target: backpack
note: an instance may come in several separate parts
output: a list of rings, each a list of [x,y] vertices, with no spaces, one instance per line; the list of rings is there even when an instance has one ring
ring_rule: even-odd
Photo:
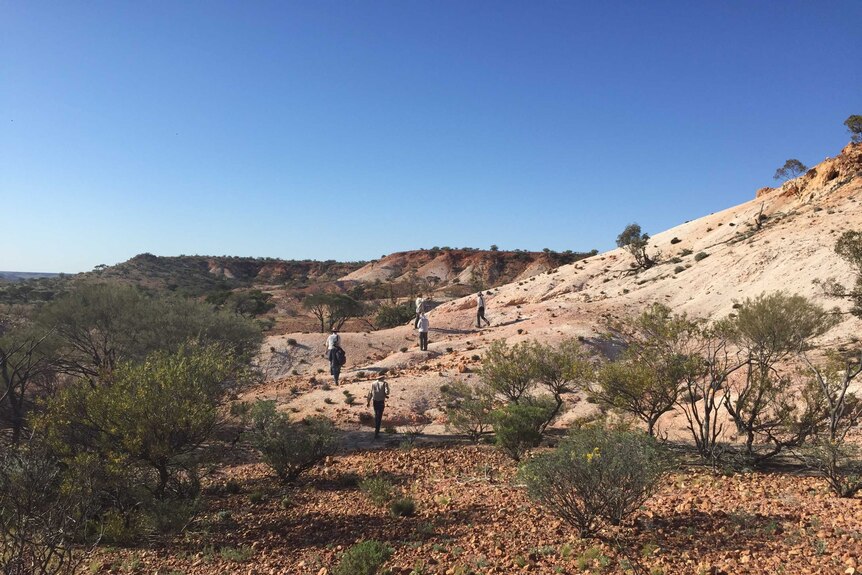
[[[344,366],[346,363],[346,354],[344,350],[339,346],[337,346],[332,350],[335,355],[335,359],[336,363],[340,366]]]

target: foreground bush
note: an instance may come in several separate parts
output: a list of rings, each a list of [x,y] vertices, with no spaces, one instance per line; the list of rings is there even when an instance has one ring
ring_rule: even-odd
[[[260,451],[264,460],[276,473],[283,482],[291,482],[297,479],[299,475],[334,453],[337,447],[337,439],[334,425],[328,419],[321,417],[310,418],[295,423],[291,422],[288,415],[276,411],[275,401],[260,401],[251,408],[252,423],[251,444]]]
[[[234,360],[219,347],[186,346],[175,353],[154,352],[143,363],[121,363],[112,371],[107,385],[93,386],[82,380],[66,388],[50,401],[39,425],[54,449],[69,461],[87,453],[111,468],[108,475],[131,475],[158,499],[197,495],[197,454],[205,442],[209,440],[220,421],[218,409],[226,381],[235,375]]]
[[[373,575],[378,572],[380,568],[389,558],[392,554],[392,549],[384,544],[374,540],[370,540],[356,544],[345,551],[339,564],[334,571],[334,575]]]
[[[540,455],[521,467],[519,473],[527,488],[529,496],[546,506],[570,524],[579,529],[582,537],[591,537],[600,527],[603,520],[616,525],[640,507],[653,492],[661,478],[670,470],[670,458],[663,448],[652,438],[641,432],[612,430],[596,427],[572,431],[555,451]]]
[[[516,461],[520,461],[523,455],[531,448],[538,446],[542,437],[542,430],[557,408],[552,400],[544,398],[533,400],[529,403],[512,404],[493,412],[495,436],[495,443],[501,450]]]
[[[831,441],[827,439],[819,439],[802,449],[800,458],[805,466],[815,471],[826,480],[833,492],[840,497],[851,498],[862,489],[862,460],[859,448],[852,444],[842,441]]]
[[[73,542],[80,533],[90,507],[90,500],[78,496],[81,492],[63,491],[63,471],[58,462],[38,450],[31,451],[26,449],[0,453],[0,573],[7,575],[55,575],[73,573],[80,562],[75,553]]]

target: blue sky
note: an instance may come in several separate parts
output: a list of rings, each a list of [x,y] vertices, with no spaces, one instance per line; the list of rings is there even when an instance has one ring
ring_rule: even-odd
[[[139,253],[261,256],[302,259],[364,260],[401,250],[435,246],[571,250],[610,249],[623,226],[635,220],[650,234],[750,199],[788,157],[811,165],[836,154],[850,139],[842,123],[850,114],[862,114],[862,3],[858,1],[585,2],[563,1],[401,1],[216,2],[0,1],[0,270],[74,272],[123,261]]]

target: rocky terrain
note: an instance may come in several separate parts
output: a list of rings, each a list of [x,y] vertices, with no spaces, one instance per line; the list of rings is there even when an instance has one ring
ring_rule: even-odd
[[[342,450],[293,486],[280,485],[254,456],[237,447],[207,483],[205,511],[186,533],[134,549],[102,550],[87,559],[91,573],[242,574],[332,573],[343,550],[366,538],[386,541],[395,551],[385,566],[394,574],[541,573],[647,573],[654,574],[857,573],[862,555],[862,510],[859,499],[837,499],[820,479],[786,468],[767,473],[724,473],[691,464],[671,475],[635,518],[623,543],[612,528],[599,539],[583,539],[570,527],[529,500],[515,478],[516,465],[488,445],[471,446],[445,427],[445,415],[436,407],[440,385],[474,379],[484,350],[493,340],[554,342],[573,337],[598,347],[609,320],[636,314],[655,301],[693,316],[715,320],[732,313],[737,302],[776,290],[802,294],[825,306],[847,310],[847,303],[826,296],[814,280],[832,277],[848,284],[854,272],[834,252],[835,241],[844,230],[862,230],[862,144],[855,144],[782,187],[760,190],[751,201],[677,226],[652,237],[648,250],[659,264],[636,273],[631,255],[620,248],[559,266],[534,261],[504,275],[510,282],[484,290],[491,327],[475,328],[475,296],[455,297],[434,291],[429,351],[421,353],[412,323],[389,329],[342,333],[348,360],[339,387],[330,384],[322,334],[297,332],[268,336],[260,359],[267,381],[237,398],[244,401],[267,397],[297,418],[320,413],[335,419],[343,433]],[[370,282],[412,276],[434,283],[463,278],[480,264],[452,253],[396,254],[351,271],[337,280]],[[358,479],[382,473],[417,503],[414,516],[394,518],[357,489]],[[388,431],[380,441],[373,440],[364,396],[371,382],[384,372],[393,390],[383,422]],[[849,347],[859,343],[860,320],[844,314],[841,323],[822,337],[820,344]],[[431,421],[415,446],[402,444],[418,398],[429,399]],[[570,398],[561,425],[596,408],[577,395]],[[673,439],[676,414],[668,414],[662,423]]]

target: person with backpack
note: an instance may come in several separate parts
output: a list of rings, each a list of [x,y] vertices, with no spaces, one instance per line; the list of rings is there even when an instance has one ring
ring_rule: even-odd
[[[485,310],[485,304],[483,295],[480,290],[477,294],[477,327],[481,327],[481,321],[483,320],[487,323],[487,327],[491,325],[489,321],[486,319],[484,314]]]
[[[375,417],[375,439],[379,438],[379,434],[386,400],[390,392],[389,385],[382,376],[373,383],[367,397],[367,407],[370,407],[373,401]]]
[[[419,334],[419,343],[421,351],[428,351],[428,341],[429,321],[425,313],[420,313],[419,319],[417,323],[417,327]]]
[[[325,355],[330,363],[330,372],[334,379],[334,385],[338,386],[341,368],[346,362],[346,355],[343,349],[340,345],[340,337],[337,330],[333,328],[332,333],[327,339],[326,344],[327,350]]]

